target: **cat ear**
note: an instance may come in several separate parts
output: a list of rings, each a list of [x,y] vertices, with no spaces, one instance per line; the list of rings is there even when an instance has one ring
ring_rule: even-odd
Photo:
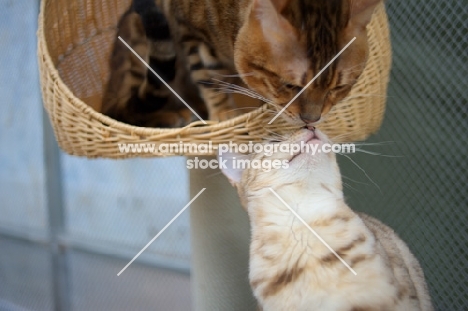
[[[288,0],[254,0],[253,2],[252,13],[259,22],[266,38],[270,40],[280,40],[283,38],[290,38],[294,31],[293,27],[281,14],[282,10],[287,6]]]
[[[242,175],[244,169],[239,168],[239,166],[236,162],[237,160],[242,159],[245,155],[229,152],[225,152],[221,154],[218,153],[218,160],[219,166],[222,172],[228,179],[233,186],[237,186],[238,183],[240,183]]]
[[[350,21],[352,25],[359,27],[365,28],[370,21],[373,13],[376,7],[383,0],[354,0],[350,2]]]

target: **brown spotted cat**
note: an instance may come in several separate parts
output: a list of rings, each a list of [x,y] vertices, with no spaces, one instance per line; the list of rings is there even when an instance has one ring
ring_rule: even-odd
[[[250,155],[250,160],[288,162],[288,167],[270,170],[248,168],[243,170],[232,165],[233,155],[220,155],[226,166],[223,171],[237,188],[242,203],[249,215],[251,228],[250,263],[249,279],[254,294],[264,311],[396,311],[433,310],[422,270],[417,260],[406,245],[392,229],[372,217],[352,211],[345,202],[342,187],[341,177],[334,153],[308,153],[300,151],[294,154],[278,152],[266,157],[263,153]],[[318,130],[302,129],[280,144],[303,144],[321,146],[329,140]],[[295,211],[317,235],[313,234],[292,212],[285,204]],[[340,257],[356,274],[351,271],[336,255]],[[318,237],[328,244],[330,250]],[[236,159],[243,158],[237,154]],[[272,167],[264,164],[264,168]]]
[[[189,71],[190,79],[198,86],[199,94],[206,104],[210,120],[222,120],[238,114],[230,95],[213,86],[214,79],[225,80],[227,76],[238,75],[247,86],[277,107],[282,109],[354,36],[357,40],[309,87],[289,106],[285,114],[289,121],[315,124],[339,101],[347,95],[365,67],[368,53],[366,26],[380,0],[154,0],[133,0],[132,9],[122,19],[119,27],[124,27],[124,20],[139,16],[143,21],[127,37],[132,45],[139,47],[140,54],[157,56],[159,50],[163,50],[165,60],[177,61],[180,67],[169,66],[165,63],[153,63],[157,72],[166,72],[169,80],[182,67]],[[125,50],[119,54],[114,52],[111,69],[113,73],[105,100],[103,112],[114,116],[118,115],[122,117],[131,112],[126,106],[150,106],[150,111],[161,109],[161,97],[165,91],[154,81],[157,91],[156,99],[152,97],[153,89],[147,87],[149,80],[155,78],[143,67],[134,61],[126,61],[124,55],[130,55],[121,42],[116,41],[116,49]],[[171,109],[173,104],[186,113],[176,122],[180,124],[188,122],[190,113],[176,102],[165,107]],[[155,113],[155,127],[161,121]]]

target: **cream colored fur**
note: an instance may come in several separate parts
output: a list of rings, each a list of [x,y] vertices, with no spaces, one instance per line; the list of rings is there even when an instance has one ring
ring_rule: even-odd
[[[263,310],[268,311],[325,310],[342,311],[387,310],[392,311],[433,310],[421,267],[406,245],[393,230],[370,216],[353,212],[344,201],[340,173],[334,153],[312,155],[303,153],[294,156],[287,169],[280,169],[267,172],[260,170],[250,169],[240,172],[228,168],[225,173],[237,187],[241,200],[249,215],[251,227],[250,266],[250,281],[253,292]],[[321,132],[303,129],[292,136],[286,143],[307,141],[311,144],[322,144],[328,140]],[[355,275],[305,226],[291,212],[269,189],[273,189],[283,200],[301,216],[304,220],[358,275]],[[270,157],[260,154],[251,155],[253,159],[272,160],[289,160],[293,157],[286,153],[275,153]]]

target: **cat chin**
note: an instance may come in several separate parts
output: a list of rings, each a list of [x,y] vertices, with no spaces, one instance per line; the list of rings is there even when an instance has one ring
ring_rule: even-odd
[[[306,149],[302,151],[293,157],[290,161],[292,161],[299,157],[320,158],[323,154],[322,150],[322,146],[326,143],[331,143],[327,136],[319,130],[314,128],[303,128],[292,135],[292,140],[294,144],[308,145]]]
[[[289,169],[293,171],[295,175],[299,177],[304,172],[304,179],[310,178],[311,176],[315,176],[318,172],[322,170],[322,167],[329,166],[324,163],[328,160],[321,155],[313,155],[305,153],[302,153],[294,157],[293,161],[289,162]]]

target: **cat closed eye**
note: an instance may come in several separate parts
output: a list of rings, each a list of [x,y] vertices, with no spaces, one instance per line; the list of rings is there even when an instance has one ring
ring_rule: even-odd
[[[285,86],[283,87],[287,87],[285,88],[295,91],[299,91],[302,87],[295,85],[287,83],[283,85]]]

